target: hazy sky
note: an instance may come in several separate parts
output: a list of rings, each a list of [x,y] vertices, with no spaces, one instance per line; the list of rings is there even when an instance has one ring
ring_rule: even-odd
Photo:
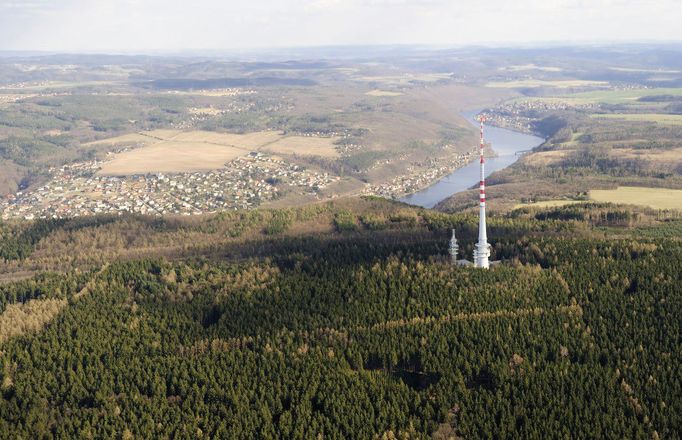
[[[503,43],[561,41],[682,40],[682,2],[676,0],[337,0],[0,0],[0,50],[133,51],[199,49],[231,49],[265,47],[405,43],[456,45],[485,42]]]

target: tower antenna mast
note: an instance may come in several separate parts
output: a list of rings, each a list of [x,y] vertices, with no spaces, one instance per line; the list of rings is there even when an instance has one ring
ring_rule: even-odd
[[[479,212],[479,233],[478,242],[475,246],[474,253],[474,265],[478,268],[489,268],[490,246],[487,241],[486,222],[486,217],[485,210],[486,206],[485,177],[484,168],[485,164],[484,153],[485,142],[484,139],[484,127],[485,117],[481,114],[478,119],[480,123],[480,177]]]

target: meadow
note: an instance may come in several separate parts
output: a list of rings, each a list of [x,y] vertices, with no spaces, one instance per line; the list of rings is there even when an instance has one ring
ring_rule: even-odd
[[[104,163],[99,173],[103,175],[128,175],[161,172],[167,173],[204,171],[221,168],[225,163],[254,151],[261,151],[284,155],[315,156],[333,158],[340,157],[334,146],[339,137],[287,136],[274,131],[265,131],[243,134],[222,133],[202,131],[155,130],[149,132],[129,134],[96,142],[114,145],[137,144],[143,143],[141,147],[115,154],[112,159]]]
[[[598,202],[609,202],[619,204],[631,204],[635,205],[648,206],[655,209],[682,209],[682,190],[662,188],[632,187],[621,186],[613,190],[591,190],[589,194],[591,199]]]
[[[658,124],[667,124],[678,125],[682,124],[682,115],[678,114],[668,114],[646,113],[642,113],[640,114],[592,114],[591,117],[601,119],[616,119],[637,122],[654,122]]]
[[[163,172],[164,173],[205,171],[220,168],[227,162],[244,155],[246,151],[227,146],[216,145],[200,142],[187,142],[163,141],[148,146],[116,154],[113,160],[104,163],[99,173],[103,175],[130,175]]]
[[[608,86],[608,82],[604,81],[582,80],[552,80],[530,79],[523,79],[525,80],[503,81],[496,81],[487,83],[486,86],[496,88],[517,88],[540,87],[569,88],[601,86]]]

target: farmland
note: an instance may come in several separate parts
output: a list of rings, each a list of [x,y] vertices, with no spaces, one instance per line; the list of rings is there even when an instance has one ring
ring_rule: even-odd
[[[590,117],[602,119],[617,119],[634,122],[653,122],[659,124],[663,124],[678,125],[682,124],[682,114],[661,114],[639,113],[637,114],[594,114]]]
[[[645,105],[641,101],[637,101],[642,98],[668,95],[682,97],[682,88],[634,88],[623,90],[604,90],[584,92],[568,94],[554,99],[570,101],[577,103],[591,103]]]
[[[622,186],[615,189],[595,189],[588,191],[589,200],[595,202],[621,204],[622,205],[634,205],[647,207],[655,209],[668,210],[674,209],[678,210],[682,210],[682,190],[678,190],[663,188],[631,187]],[[515,205],[515,208],[529,207],[534,208],[553,208],[576,204],[586,203],[586,200],[577,200],[555,199]]]
[[[575,88],[591,86],[591,87],[598,86],[604,87],[608,86],[608,82],[603,81],[581,80],[549,80],[530,79],[526,80],[520,80],[499,82],[491,82],[486,84],[487,87],[500,88],[515,88],[542,87],[565,88]]]
[[[151,145],[116,154],[113,160],[104,163],[98,174],[120,176],[153,173],[170,173],[204,171],[221,168],[227,162],[245,154],[245,151],[237,148],[200,142],[162,141]]]
[[[245,134],[237,134],[196,131],[187,132],[164,130],[157,130],[152,132],[127,135],[102,141],[98,143],[122,144],[126,141],[135,142],[142,141],[145,146],[114,154],[112,159],[104,163],[98,174],[105,175],[131,175],[151,173],[167,173],[205,171],[222,168],[225,163],[250,152],[265,151],[272,153],[309,156],[338,157],[334,142],[339,138],[327,138],[296,136],[284,136],[272,131],[268,131]]]
[[[621,186],[613,190],[590,190],[590,198],[595,201],[602,202],[607,202],[619,204],[629,204],[647,206],[656,209],[675,209],[682,210],[682,190],[662,188],[628,187]]]

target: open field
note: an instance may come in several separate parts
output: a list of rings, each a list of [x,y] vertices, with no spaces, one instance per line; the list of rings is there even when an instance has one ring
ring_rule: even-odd
[[[682,190],[676,190],[663,188],[629,187],[622,186],[614,190],[590,190],[590,199],[600,202],[608,202],[620,204],[629,204],[647,206],[656,209],[682,209]]]
[[[676,114],[657,114],[592,114],[591,117],[601,119],[617,119],[631,121],[654,122],[660,124],[668,124],[677,125],[682,124],[682,115]]]
[[[682,190],[676,190],[664,188],[630,187],[622,186],[614,190],[591,190],[589,193],[590,201],[599,202],[607,202],[619,204],[626,204],[646,206],[656,209],[682,209]],[[587,202],[584,200],[574,200],[559,199],[555,200],[549,200],[530,203],[515,204],[514,209],[527,207],[540,208],[551,208],[583,203]]]
[[[558,99],[569,101],[573,101],[577,103],[594,103],[617,104],[638,104],[638,99],[642,97],[651,96],[669,95],[676,96],[682,96],[682,88],[644,88],[642,89],[620,90],[611,90],[584,92],[567,95]],[[652,104],[650,103],[641,103],[644,104]]]
[[[183,141],[179,142],[173,141],[163,141],[152,145],[117,154],[114,159],[104,164],[98,174],[107,175],[129,175],[159,172],[169,173],[176,172],[185,172],[206,171],[219,168],[229,161],[246,154],[244,150],[232,147],[198,142]]]
[[[383,90],[376,89],[365,93],[365,95],[376,97],[394,97],[404,95],[404,93],[391,91]]]
[[[509,102],[534,101],[549,103],[563,103],[576,105],[595,104],[623,104],[647,106],[650,107],[660,103],[652,102],[642,102],[637,100],[640,98],[654,96],[670,95],[671,96],[682,96],[682,88],[642,88],[638,89],[618,90],[598,90],[586,92],[568,93],[557,96],[537,97],[515,97],[509,100]],[[499,83],[502,84],[510,84],[508,83]]]
[[[523,80],[499,82],[490,82],[486,84],[487,87],[500,88],[516,88],[539,87],[571,88],[577,87],[596,86],[607,86],[609,82],[602,81],[580,80],[556,80],[552,81],[532,79],[526,79],[528,80]]]
[[[116,154],[112,160],[104,163],[99,175],[129,175],[162,172],[167,173],[204,171],[221,168],[227,162],[253,151],[265,151],[277,154],[312,156],[331,158],[340,157],[335,145],[338,137],[320,137],[286,136],[273,131],[264,131],[245,134],[222,133],[203,131],[156,130],[148,132],[130,134],[100,141],[96,143],[124,144],[131,143],[145,146]]]

